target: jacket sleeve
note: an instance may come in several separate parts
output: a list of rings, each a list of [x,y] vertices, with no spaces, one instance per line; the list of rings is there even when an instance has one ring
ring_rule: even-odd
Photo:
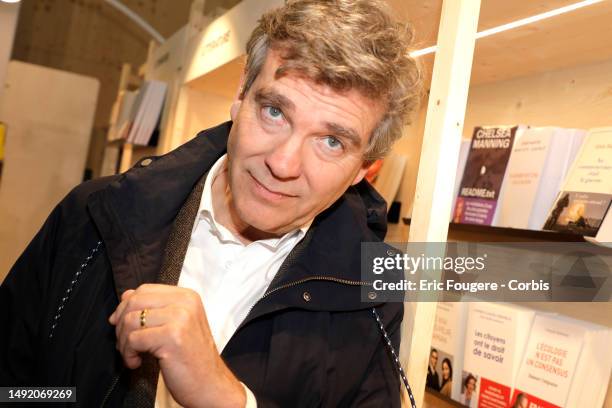
[[[39,333],[46,300],[45,294],[48,286],[55,255],[55,239],[58,229],[61,210],[59,206],[53,210],[40,230],[35,236],[10,270],[0,287],[0,325],[2,332],[0,336],[0,386],[19,385],[36,385],[35,371],[37,359]]]
[[[401,404],[401,383],[398,369],[375,319],[372,316],[373,326],[380,336],[380,341],[371,361],[364,379],[354,400],[351,404],[352,407],[388,407],[399,408]],[[400,329],[403,316],[403,303],[388,303],[382,308],[377,309],[395,351],[399,357],[400,339]]]

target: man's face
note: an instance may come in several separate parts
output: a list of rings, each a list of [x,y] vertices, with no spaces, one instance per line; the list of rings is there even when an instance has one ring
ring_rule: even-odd
[[[438,360],[438,356],[437,352],[433,351],[430,354],[430,365],[435,368]]]
[[[371,133],[384,113],[382,104],[365,97],[355,90],[340,93],[290,72],[276,79],[275,73],[281,62],[276,52],[270,50],[262,70],[241,102],[231,110],[233,123],[228,142],[228,170],[230,193],[230,210],[242,223],[267,233],[282,234],[298,228],[334,203],[350,185],[358,183],[366,173],[363,157]]]

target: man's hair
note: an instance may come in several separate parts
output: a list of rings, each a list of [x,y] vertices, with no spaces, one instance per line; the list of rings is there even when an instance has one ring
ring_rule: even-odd
[[[355,89],[368,98],[382,100],[387,110],[370,137],[364,160],[373,161],[384,156],[401,135],[402,129],[408,122],[408,115],[417,105],[420,95],[421,76],[415,60],[408,55],[412,32],[409,27],[394,20],[391,16],[385,4],[378,0],[289,0],[286,5],[268,12],[261,17],[247,44],[247,60],[245,70],[244,86],[240,94],[243,99],[263,67],[269,48],[279,51],[283,62],[275,74],[277,78],[290,71],[300,74],[318,83],[326,85],[339,92]]]

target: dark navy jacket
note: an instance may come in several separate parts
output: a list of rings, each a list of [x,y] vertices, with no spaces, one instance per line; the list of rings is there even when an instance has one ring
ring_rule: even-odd
[[[165,155],[141,162],[124,174],[89,181],[76,187],[55,209],[11,270],[0,289],[0,385],[77,386],[77,407],[121,406],[128,386],[129,373],[115,347],[115,330],[107,320],[117,305],[120,293],[143,283],[156,281],[171,228],[179,210],[199,179],[225,151],[230,122],[198,134],[192,141]],[[374,305],[398,352],[402,303],[361,303],[360,246],[362,241],[381,241],[386,231],[386,204],[368,183],[363,182],[350,189],[330,208],[317,216],[306,236],[288,256],[263,298],[259,300],[222,352],[222,357],[237,377],[253,391],[260,407],[317,407],[322,406],[399,407],[400,385],[398,374],[371,312]]]

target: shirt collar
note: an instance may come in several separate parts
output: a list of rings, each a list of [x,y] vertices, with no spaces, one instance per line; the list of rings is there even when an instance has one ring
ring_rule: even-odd
[[[214,164],[211,168],[206,178],[198,212],[198,221],[205,219],[209,224],[212,231],[221,242],[230,242],[243,245],[239,239],[233,233],[220,223],[216,219],[212,202],[212,184],[221,171],[225,171],[227,163],[227,154],[223,154]],[[252,243],[258,243],[272,249],[276,249],[289,240],[299,241],[307,232],[313,220],[310,220],[301,227],[295,230],[289,232],[278,238],[271,238],[255,241]]]

